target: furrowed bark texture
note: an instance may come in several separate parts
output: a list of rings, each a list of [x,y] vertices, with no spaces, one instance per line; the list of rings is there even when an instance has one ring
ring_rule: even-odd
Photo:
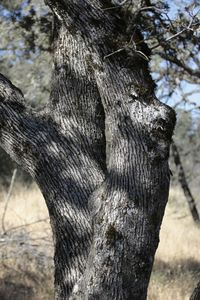
[[[199,282],[193,292],[190,298],[190,300],[199,300],[200,298],[200,282]]]
[[[55,243],[55,299],[111,299],[115,300],[128,299],[146,299],[147,289],[155,253],[159,239],[159,231],[168,195],[170,175],[168,165],[169,147],[175,122],[174,111],[156,99],[154,93],[154,84],[149,73],[147,58],[149,51],[143,41],[139,30],[130,31],[122,20],[120,11],[104,11],[105,5],[110,6],[110,1],[57,1],[45,0],[55,15],[54,46],[54,66],[49,107],[47,113],[33,114],[24,107],[20,91],[1,75],[0,80],[1,143],[14,159],[33,175],[44,195],[48,207]],[[136,52],[130,46],[130,39],[140,45]],[[123,51],[109,56],[123,46]],[[136,1],[137,8],[141,1]]]

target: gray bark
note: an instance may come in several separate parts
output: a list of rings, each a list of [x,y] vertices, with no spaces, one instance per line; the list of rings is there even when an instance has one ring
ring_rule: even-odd
[[[198,211],[196,205],[195,200],[192,194],[190,189],[186,178],[185,173],[181,160],[179,152],[177,147],[174,141],[172,143],[172,153],[174,160],[176,166],[178,170],[178,179],[181,186],[185,195],[189,208],[190,212],[195,223],[199,225],[200,224],[200,220]]]
[[[200,298],[200,282],[199,282],[193,292],[191,298],[190,296],[190,300],[199,300]]]
[[[102,11],[102,5],[105,1],[58,1],[45,0],[55,14],[54,43],[53,47],[54,59],[51,94],[49,104],[45,111],[38,113],[31,112],[25,108],[22,93],[4,77],[0,76],[0,140],[4,149],[35,178],[45,198],[49,212],[55,242],[55,298],[60,300],[69,299],[111,299],[115,300],[128,299],[146,299],[147,290],[155,253],[159,239],[159,231],[168,195],[170,178],[168,165],[169,147],[175,122],[175,115],[173,110],[156,99],[154,92],[154,83],[149,73],[147,59],[149,52],[139,31],[129,32],[117,12]],[[137,52],[127,47],[122,52],[106,57],[128,43],[131,39],[140,43]]]

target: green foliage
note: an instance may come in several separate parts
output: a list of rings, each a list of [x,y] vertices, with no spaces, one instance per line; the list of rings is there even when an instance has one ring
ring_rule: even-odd
[[[179,109],[177,112],[177,123],[175,131],[175,135],[179,140],[179,144],[180,142],[184,143],[186,140],[188,141],[193,132],[193,122],[191,112],[190,112],[183,110]]]
[[[51,15],[45,6],[41,4],[44,2],[38,0],[32,1],[19,1],[3,1],[0,7],[0,26],[1,30],[0,53],[0,64],[1,72],[22,89],[26,99],[30,105],[35,106],[41,105],[48,100],[50,75],[51,73],[51,62],[49,42],[51,31]]]
[[[10,1],[6,0],[7,1],[1,1],[0,8],[0,29],[1,33],[0,48],[0,72],[6,76],[17,86],[23,91],[26,100],[31,106],[36,107],[44,105],[47,101],[49,96],[49,85],[51,73],[51,58],[50,53],[49,40],[51,37],[51,14],[41,0],[27,1],[14,0]],[[0,184],[9,184],[12,173],[13,170],[16,166],[4,151],[0,149]],[[30,177],[22,171],[18,171],[18,180],[30,181]]]

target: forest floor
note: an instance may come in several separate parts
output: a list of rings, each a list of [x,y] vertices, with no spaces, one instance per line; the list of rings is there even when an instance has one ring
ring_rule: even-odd
[[[33,184],[27,187],[15,184],[6,210],[5,212],[6,192],[4,189],[0,189],[0,300],[53,300],[53,245],[47,210],[45,204],[43,197],[37,187]],[[161,228],[160,243],[157,252],[149,288],[148,296],[148,300],[188,300],[197,282],[200,278],[200,229],[195,226],[190,216],[184,196],[178,188],[173,188],[170,193],[170,197],[165,214],[163,223]]]

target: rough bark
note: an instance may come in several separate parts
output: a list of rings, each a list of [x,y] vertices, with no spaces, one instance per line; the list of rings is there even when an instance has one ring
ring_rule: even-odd
[[[28,111],[23,104],[21,92],[2,76],[0,78],[0,123],[1,129],[0,141],[5,150],[35,178],[45,198],[49,212],[55,243],[55,299],[111,299],[115,300],[128,299],[146,299],[147,289],[155,253],[159,239],[159,231],[168,195],[170,175],[168,165],[169,147],[175,122],[174,110],[156,100],[154,93],[154,84],[148,70],[148,49],[142,41],[142,36],[138,30],[130,31],[123,22],[119,12],[111,11],[104,11],[105,5],[110,6],[110,1],[58,1],[45,0],[55,14],[54,45],[54,65],[49,105],[46,111],[38,114]],[[140,45],[137,51],[128,46],[131,39]],[[123,46],[124,51],[108,56]],[[141,3],[137,0],[136,7]]]
[[[85,130],[87,133],[87,122],[83,123],[78,117],[70,122],[68,117],[68,130],[55,122],[53,117],[54,109],[51,113],[37,114],[29,111],[23,106],[21,93],[8,81],[1,75],[1,94],[0,115],[1,132],[0,137],[2,146],[11,156],[15,160],[34,177],[40,188],[46,201],[49,212],[53,232],[55,247],[55,286],[57,299],[66,299],[66,295],[70,293],[74,284],[83,272],[91,238],[91,226],[89,221],[88,204],[88,198],[93,191],[102,181],[104,177],[103,171],[100,169],[98,160],[94,158],[93,152],[95,148],[92,138],[88,132],[88,137],[83,135],[78,129],[81,121],[81,130],[85,124]],[[86,142],[88,138],[88,145],[86,148]],[[91,150],[90,142],[93,146]]]
[[[200,282],[199,282],[193,292],[191,298],[190,296],[190,300],[199,300],[200,298]]]
[[[193,219],[196,224],[200,224],[200,220],[198,211],[196,205],[195,200],[191,192],[187,181],[186,178],[184,170],[179,153],[178,149],[174,141],[172,143],[172,153],[174,160],[176,166],[178,170],[178,179],[181,186],[185,195],[189,208],[191,214]]]

